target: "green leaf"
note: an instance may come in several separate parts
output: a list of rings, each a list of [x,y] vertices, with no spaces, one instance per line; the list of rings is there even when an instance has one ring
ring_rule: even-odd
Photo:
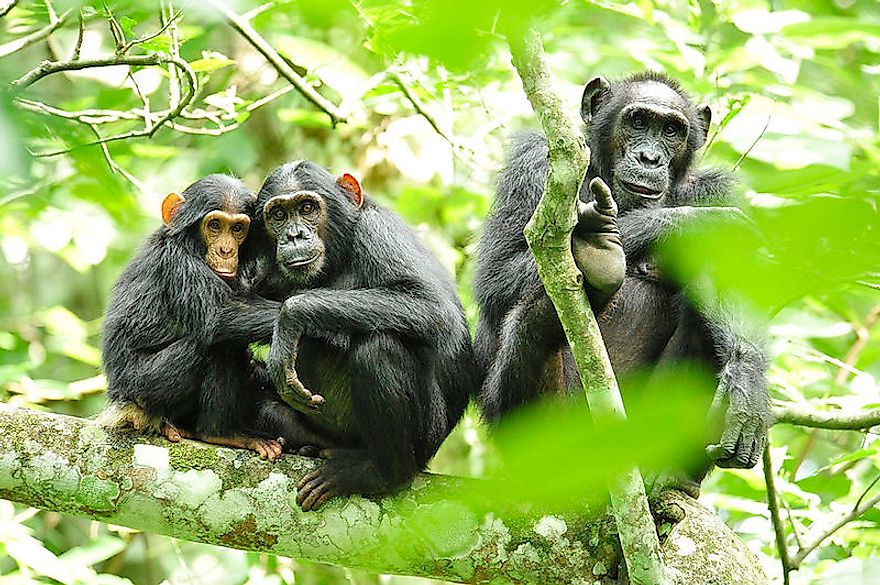
[[[227,57],[221,53],[214,51],[203,51],[202,58],[190,62],[190,67],[196,72],[211,72],[235,64],[236,61]]]

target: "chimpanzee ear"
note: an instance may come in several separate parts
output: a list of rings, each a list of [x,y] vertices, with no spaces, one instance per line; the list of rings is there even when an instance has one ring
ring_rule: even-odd
[[[585,123],[589,123],[592,117],[604,101],[610,86],[606,79],[602,76],[598,76],[590,81],[586,86],[583,93],[581,107],[581,116]]]
[[[345,173],[336,180],[336,183],[344,189],[348,193],[356,207],[362,207],[364,198],[362,190],[360,185],[356,178],[350,174]]]
[[[161,211],[163,223],[167,226],[171,224],[172,220],[180,205],[185,202],[185,198],[178,193],[172,192],[165,197],[161,206]]]
[[[712,116],[711,107],[707,104],[703,104],[697,108],[698,115],[703,132],[703,137],[707,136],[710,127]]]

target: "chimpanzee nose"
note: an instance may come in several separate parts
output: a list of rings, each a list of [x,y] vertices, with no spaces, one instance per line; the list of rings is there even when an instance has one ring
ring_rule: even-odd
[[[293,242],[299,239],[303,239],[307,238],[309,234],[308,234],[307,230],[300,226],[295,226],[288,229],[287,234],[286,233],[288,242]]]
[[[228,258],[232,256],[233,254],[233,248],[230,246],[222,246],[222,244],[219,248],[220,255],[223,257]]]
[[[639,158],[640,162],[646,166],[651,168],[659,166],[660,159],[660,155],[657,153],[650,153],[642,150],[639,154]]]

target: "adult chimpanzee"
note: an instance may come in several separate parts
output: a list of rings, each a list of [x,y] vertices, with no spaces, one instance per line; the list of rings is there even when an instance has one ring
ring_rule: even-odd
[[[282,451],[278,436],[291,448],[324,444],[300,424],[300,415],[283,403],[270,387],[260,383],[260,373],[251,367],[248,342],[270,340],[281,304],[248,294],[241,283],[240,269],[251,261],[249,246],[244,244],[256,206],[256,196],[239,180],[223,175],[210,175],[189,186],[181,195],[172,192],[162,203],[163,226],[153,234],[118,279],[103,325],[103,359],[108,382],[109,405],[100,420],[110,427],[128,426],[160,434],[173,441],[192,437],[206,442],[256,450],[264,458],[274,459]]]
[[[578,226],[573,237],[573,256],[585,276],[586,287],[614,368],[618,374],[680,360],[706,364],[720,376],[714,404],[727,406],[721,443],[710,450],[717,465],[724,467],[753,467],[762,451],[769,419],[769,406],[764,377],[767,361],[760,337],[748,332],[722,303],[701,307],[688,299],[684,290],[657,270],[653,246],[689,221],[704,215],[743,222],[744,214],[732,205],[736,202],[731,175],[717,169],[693,169],[695,152],[704,144],[712,115],[708,106],[696,107],[676,83],[662,74],[644,73],[610,84],[600,77],[586,85],[581,108],[592,156],[587,175],[590,187],[581,189]],[[542,194],[548,168],[548,150],[544,137],[529,132],[516,138],[498,182],[496,200],[484,229],[476,272],[475,293],[481,312],[475,344],[477,355],[487,373],[480,399],[485,416],[492,420],[546,393],[579,385],[576,370],[555,311],[544,290],[522,232]],[[609,200],[607,184],[619,209]],[[620,256],[621,239],[625,263]]]
[[[357,181],[347,173],[337,180],[311,161],[297,161],[278,168],[267,178],[259,194],[267,247],[273,263],[260,291],[285,300],[274,336],[267,365],[279,391],[306,415],[315,429],[332,437],[336,446],[321,453],[328,460],[300,482],[297,501],[305,511],[316,509],[332,497],[353,494],[381,494],[402,486],[423,468],[461,417],[477,379],[472,348],[464,313],[450,278],[409,227],[388,211],[365,198]],[[326,399],[316,401],[312,392]]]

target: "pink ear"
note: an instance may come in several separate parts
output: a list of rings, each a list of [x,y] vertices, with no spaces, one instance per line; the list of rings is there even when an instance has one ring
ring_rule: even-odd
[[[161,211],[163,223],[167,226],[171,223],[176,212],[180,205],[186,201],[183,196],[173,192],[164,197],[161,207]]]
[[[360,185],[356,178],[350,174],[345,173],[336,180],[337,184],[343,188],[350,195],[353,202],[359,209],[363,204],[363,193]]]

